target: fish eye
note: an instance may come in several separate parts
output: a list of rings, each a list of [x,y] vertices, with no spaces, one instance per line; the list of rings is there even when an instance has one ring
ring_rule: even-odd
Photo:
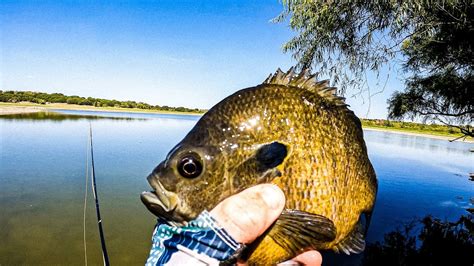
[[[199,176],[202,172],[203,167],[200,159],[199,156],[193,154],[189,154],[185,156],[178,162],[178,171],[180,175],[186,178],[195,178]]]

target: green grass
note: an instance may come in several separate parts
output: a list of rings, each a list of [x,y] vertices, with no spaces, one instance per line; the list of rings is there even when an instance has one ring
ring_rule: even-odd
[[[404,122],[394,121],[379,119],[361,119],[363,127],[367,128],[371,128],[385,130],[389,131],[406,132],[420,134],[440,136],[444,137],[453,138],[459,137],[463,135],[458,128],[446,126],[447,125],[431,124],[426,124],[410,122]],[[473,139],[468,137],[467,139]]]

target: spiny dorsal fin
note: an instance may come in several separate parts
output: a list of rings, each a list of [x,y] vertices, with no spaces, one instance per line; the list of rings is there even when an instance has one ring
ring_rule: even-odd
[[[329,80],[318,81],[317,79],[318,73],[312,74],[307,68],[299,73],[296,73],[295,68],[291,67],[285,74],[279,67],[274,74],[270,74],[267,78],[262,84],[274,84],[287,86],[294,87],[307,90],[317,94],[339,106],[341,105],[346,106],[345,99],[336,95],[337,89],[334,87],[329,87]]]

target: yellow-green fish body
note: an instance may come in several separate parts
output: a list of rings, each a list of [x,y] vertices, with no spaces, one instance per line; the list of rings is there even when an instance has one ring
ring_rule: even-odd
[[[151,211],[178,224],[191,220],[205,209],[210,210],[225,198],[253,185],[261,183],[274,183],[284,191],[286,198],[285,210],[272,228],[250,251],[250,262],[266,264],[287,260],[306,249],[331,249],[348,253],[360,253],[364,248],[364,236],[375,200],[377,188],[375,173],[368,158],[360,121],[341,99],[334,95],[335,89],[327,86],[327,82],[317,82],[314,76],[304,72],[296,74],[291,70],[286,73],[278,71],[259,86],[241,90],[228,97],[209,110],[189,133],[169,154],[147,179],[157,192],[143,194],[141,198]]]

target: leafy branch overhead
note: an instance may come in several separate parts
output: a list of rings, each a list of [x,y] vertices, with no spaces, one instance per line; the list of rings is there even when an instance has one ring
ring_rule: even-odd
[[[284,52],[292,52],[294,57],[298,61],[301,68],[314,68],[322,74],[329,74],[334,82],[340,85],[344,93],[348,86],[360,88],[364,86],[366,70],[380,71],[381,67],[395,57],[401,43],[412,34],[410,18],[420,14],[421,8],[413,9],[412,4],[406,3],[396,6],[388,1],[313,1],[283,0],[285,10],[273,21],[282,23],[290,15],[289,26],[298,34],[283,46]]]
[[[474,94],[473,90],[474,80],[473,72],[474,62],[473,43],[474,45],[474,5],[458,5],[433,9],[428,20],[434,25],[429,33],[422,34],[413,36],[403,44],[402,50],[407,59],[404,65],[405,70],[413,75],[406,80],[406,87],[404,92],[397,92],[388,100],[390,118],[411,117],[421,116],[425,119],[437,120],[443,123],[456,124],[465,124],[462,126],[458,126],[465,135],[474,136],[472,125],[474,117]]]
[[[472,77],[473,59],[472,45],[474,36],[473,18],[474,14],[474,6],[471,1],[454,1],[434,2],[417,0],[413,1],[342,1],[304,0],[283,0],[284,11],[273,21],[278,22],[288,21],[290,26],[297,34],[282,47],[285,52],[291,52],[298,63],[299,68],[310,68],[324,75],[328,75],[334,83],[340,87],[340,93],[344,94],[349,89],[362,92],[367,86],[367,72],[374,72],[378,79],[382,68],[391,68],[400,61],[405,72],[410,76],[406,81],[405,92],[396,92],[389,100],[389,117],[394,118],[414,118],[420,116],[426,119],[438,120],[444,123],[464,124],[463,129],[466,134],[472,136],[473,106]]]

